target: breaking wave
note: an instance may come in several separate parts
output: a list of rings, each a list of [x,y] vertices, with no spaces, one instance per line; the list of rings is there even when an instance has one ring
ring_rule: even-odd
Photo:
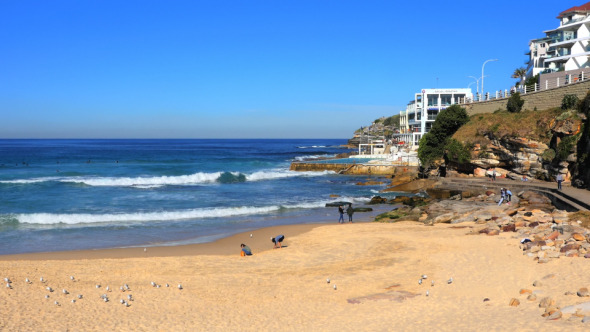
[[[29,179],[21,179],[0,181],[0,183],[11,184],[30,184],[46,182],[55,182],[84,184],[90,186],[116,186],[123,187],[152,188],[170,185],[191,185],[217,183],[232,183],[248,181],[254,181],[273,180],[294,177],[305,177],[320,176],[335,173],[330,171],[314,172],[297,172],[286,170],[271,170],[267,171],[260,171],[249,174],[244,174],[236,172],[223,172],[203,173],[201,172],[188,175],[174,176],[142,177],[48,177]]]

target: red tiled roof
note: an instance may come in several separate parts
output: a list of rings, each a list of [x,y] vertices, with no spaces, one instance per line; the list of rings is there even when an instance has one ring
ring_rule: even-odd
[[[575,6],[564,11],[559,14],[558,18],[565,16],[565,14],[572,12],[586,11],[590,11],[590,2],[580,6]]]

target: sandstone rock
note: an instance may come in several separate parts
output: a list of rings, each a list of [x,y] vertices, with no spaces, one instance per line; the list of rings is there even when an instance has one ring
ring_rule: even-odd
[[[450,223],[454,217],[455,216],[454,213],[448,213],[438,216],[434,219],[434,223]]]
[[[590,302],[585,302],[579,304],[567,306],[563,308],[562,309],[561,311],[566,314],[583,313],[590,313]]]
[[[538,261],[539,264],[544,264],[549,262],[549,259],[545,257],[543,258],[539,258]]]
[[[562,316],[562,312],[559,310],[557,310],[548,314],[550,315],[546,318],[549,320],[556,320],[561,318]]]
[[[555,231],[553,232],[546,237],[546,239],[552,240],[553,241],[557,239],[560,234],[558,231]]]
[[[502,230],[504,232],[516,232],[516,228],[515,224],[509,224],[504,226],[503,225]]]
[[[516,306],[520,305],[520,301],[518,299],[514,298],[512,298],[509,302],[509,306],[512,306],[516,307]]]
[[[578,290],[576,294],[580,297],[588,297],[590,296],[590,292],[589,292],[588,288],[584,287]]]
[[[575,250],[577,251],[580,247],[580,245],[578,244],[568,244],[561,247],[560,252],[565,253],[570,251]]]
[[[486,177],[486,170],[482,168],[475,168],[473,174],[476,177]]]
[[[499,235],[499,233],[500,233],[498,229],[494,229],[492,230],[488,230],[490,231],[486,234],[490,236]]]
[[[535,294],[530,294],[527,296],[527,300],[532,301],[536,301],[537,297]]]
[[[576,241],[585,241],[586,239],[586,238],[583,234],[577,233],[573,233],[572,236]]]
[[[382,204],[387,203],[387,199],[379,196],[375,196],[371,198],[370,202],[368,202],[369,205]]]
[[[539,305],[540,308],[548,308],[554,305],[555,305],[556,302],[550,297],[545,297],[541,299]]]
[[[515,227],[520,228],[524,227],[525,226],[525,222],[523,221],[517,221],[513,224],[515,224]]]

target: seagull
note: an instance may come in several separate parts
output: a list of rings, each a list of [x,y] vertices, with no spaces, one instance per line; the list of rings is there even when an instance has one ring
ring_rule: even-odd
[[[325,281],[329,284],[330,283],[330,279],[329,278]]]
[[[128,300],[131,301],[133,301],[133,299],[131,294],[128,295]]]
[[[75,280],[74,276],[70,276],[70,278],[72,281],[76,281]]]
[[[431,281],[431,286],[434,286],[434,280]]]
[[[127,302],[124,303],[125,307],[129,307],[131,305]]]
[[[124,298],[123,300],[122,298],[120,301],[121,304],[124,304],[125,302]]]
[[[337,290],[337,286],[335,284],[333,287],[334,290]]]
[[[125,290],[123,286],[121,286],[120,289],[123,293]]]
[[[420,286],[422,283],[422,279],[418,279],[420,280],[418,282]]]
[[[8,283],[11,283],[10,279],[6,277],[5,279],[4,277],[4,281]]]
[[[106,291],[110,292],[111,290],[109,286],[107,286],[106,289]]]
[[[74,299],[72,299],[71,302],[74,303],[77,301]]]
[[[55,301],[54,304],[58,306],[60,306],[59,302],[57,301]]]
[[[144,253],[147,252],[147,248],[144,248]]]
[[[49,299],[49,295],[45,295],[45,298],[48,299]]]
[[[426,291],[426,296],[429,296],[429,291]]]
[[[108,300],[109,302],[108,297],[105,297],[103,298],[104,302],[108,302]]]
[[[178,289],[180,290],[184,289],[183,288],[181,284],[178,284]]]
[[[30,284],[31,283],[29,279],[27,277],[25,280],[26,283]]]
[[[12,289],[12,285],[11,287],[10,283],[6,283],[6,288]]]
[[[151,284],[153,287],[156,287],[156,283],[152,281]]]
[[[251,239],[253,236],[253,234],[250,234]]]
[[[53,292],[53,289],[50,287],[46,287],[46,290],[50,292]]]
[[[427,279],[427,274],[426,276],[425,274],[420,277],[423,279]]]
[[[80,293],[78,296],[78,299],[82,299],[83,297],[82,293],[81,295]]]
[[[446,282],[449,284],[451,284],[453,282],[453,278],[452,277]]]
[[[63,289],[62,292],[67,295],[68,294],[70,293],[65,289]]]
[[[156,285],[156,288],[160,288],[161,287],[158,283],[158,285]]]
[[[169,284],[167,283],[164,285],[167,287],[169,287]]]
[[[45,283],[45,281],[43,277],[40,277],[40,282]]]
[[[99,285],[98,283],[96,286],[97,289],[101,287],[100,283]]]
[[[124,284],[124,286],[126,290],[130,290],[130,286],[129,288],[128,284]]]

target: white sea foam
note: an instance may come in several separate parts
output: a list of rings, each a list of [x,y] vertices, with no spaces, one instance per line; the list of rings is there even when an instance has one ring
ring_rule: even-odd
[[[189,185],[215,183],[223,173],[219,172],[206,173],[201,172],[188,175],[172,176],[144,177],[48,177],[29,179],[21,179],[0,181],[0,183],[27,184],[54,181],[69,183],[77,183],[92,186],[115,186],[145,188],[152,188],[170,185]],[[328,174],[335,174],[331,171],[315,172],[297,172],[280,169],[261,171],[245,175],[248,181],[272,180],[293,177],[303,177],[320,176]],[[234,175],[238,175],[241,173],[235,172],[230,172]]]
[[[205,209],[194,209],[177,211],[145,212],[113,214],[59,214],[47,213],[17,214],[13,216],[22,224],[38,224],[43,225],[60,224],[84,224],[107,223],[145,222],[156,221],[166,221],[225,217],[264,214],[276,212],[282,209],[305,209],[324,208],[326,203],[336,201],[335,198],[327,201],[305,202],[293,204],[275,205],[263,207],[237,207]],[[370,198],[340,197],[337,199],[357,203],[368,202]]]
[[[161,221],[192,219],[222,217],[257,214],[263,214],[279,210],[281,206],[270,206],[266,207],[240,207],[226,208],[204,209],[196,209],[180,211],[147,212],[115,214],[54,214],[48,213],[18,214],[16,217],[20,223],[31,224],[56,224],[60,223],[67,224],[85,224],[100,223],[123,222],[138,222]]]

